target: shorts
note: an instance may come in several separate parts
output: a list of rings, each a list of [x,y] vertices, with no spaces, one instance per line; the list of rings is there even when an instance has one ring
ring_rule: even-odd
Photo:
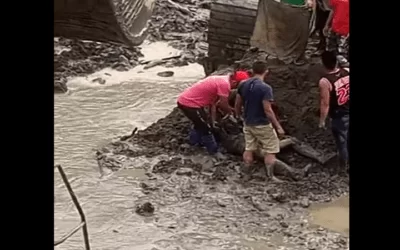
[[[249,126],[245,125],[243,129],[245,141],[245,151],[255,151],[260,149],[263,154],[269,153],[270,154],[275,154],[280,152],[279,142],[280,142],[278,137],[272,125],[268,124],[269,125]]]

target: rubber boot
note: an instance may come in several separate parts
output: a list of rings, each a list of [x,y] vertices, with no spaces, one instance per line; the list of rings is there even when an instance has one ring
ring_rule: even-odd
[[[275,162],[274,164],[268,165],[267,164],[265,165],[267,174],[267,176],[271,181],[280,183],[283,182],[283,181],[277,178],[274,173],[274,168],[276,164]]]
[[[204,146],[206,147],[207,151],[211,154],[216,154],[218,151],[218,146],[213,135],[211,134],[207,135],[203,135],[201,138],[201,141]]]
[[[198,131],[194,130],[196,129],[191,129],[189,133],[189,144],[193,146],[196,145],[200,144],[201,142],[201,136]]]

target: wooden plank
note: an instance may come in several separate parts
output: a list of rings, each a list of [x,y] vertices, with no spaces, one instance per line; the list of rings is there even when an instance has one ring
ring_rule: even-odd
[[[256,10],[258,7],[258,0],[218,0],[214,3],[216,4],[225,5],[236,7],[243,9],[245,9]]]
[[[232,15],[231,13],[227,13],[216,11],[218,10],[213,10],[210,14],[210,20],[217,19],[215,20],[220,20],[224,21],[237,23],[250,25],[254,26],[256,19],[255,15],[254,17],[253,17],[237,15]]]
[[[211,7],[211,12],[213,12],[215,10],[219,12],[230,13],[236,15],[246,16],[251,17],[255,17],[257,14],[257,9],[251,10],[247,9],[243,9],[232,6],[229,6],[217,4],[212,4]]]
[[[218,27],[228,29],[247,32],[249,33],[252,33],[254,28],[254,25],[242,24],[233,22],[225,21],[214,19],[211,18],[209,22],[209,25],[214,27]]]
[[[253,31],[244,31],[228,29],[219,27],[215,27],[210,25],[209,28],[209,33],[214,33],[219,34],[236,37],[250,38],[252,35]]]

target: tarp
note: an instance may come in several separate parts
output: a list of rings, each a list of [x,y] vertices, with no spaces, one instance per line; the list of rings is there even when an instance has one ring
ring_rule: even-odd
[[[272,0],[259,0],[258,12],[254,29],[253,35],[251,39],[251,46],[257,47],[265,52],[278,58],[286,63],[290,63],[299,58],[304,52],[307,45],[309,35],[313,28],[315,19],[315,12],[310,11],[306,6],[294,6]]]

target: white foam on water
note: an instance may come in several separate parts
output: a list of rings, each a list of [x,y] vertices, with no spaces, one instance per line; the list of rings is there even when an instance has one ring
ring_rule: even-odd
[[[122,84],[133,84],[138,81],[155,82],[190,81],[196,81],[204,76],[204,72],[203,67],[199,64],[195,63],[185,66],[168,68],[161,66],[156,66],[149,69],[143,69],[145,65],[140,65],[128,71],[120,72],[110,68],[106,68],[84,77],[74,77],[70,79],[67,84],[71,90],[84,87],[85,88],[103,88],[111,85]],[[156,42],[152,43],[146,42],[141,46],[144,57],[139,59],[141,60],[148,61],[160,59],[177,55],[179,55],[179,50],[176,49],[170,46],[165,42]],[[156,74],[162,71],[173,71],[174,75],[171,77],[161,77]],[[101,78],[106,81],[104,85],[97,82],[92,82],[97,78]]]

